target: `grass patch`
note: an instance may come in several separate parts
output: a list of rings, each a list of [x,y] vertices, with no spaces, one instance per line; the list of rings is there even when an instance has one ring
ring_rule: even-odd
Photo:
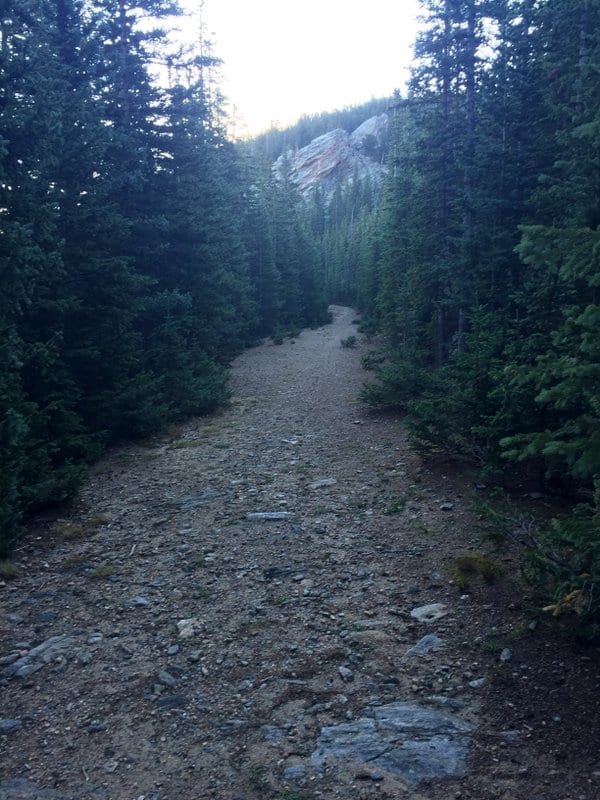
[[[351,335],[343,339],[342,339],[340,343],[343,348],[352,349],[356,347],[357,343],[357,336]]]
[[[407,503],[407,497],[397,497],[392,499],[391,499],[387,506],[383,509],[383,514],[390,515],[402,512],[405,508]]]
[[[90,577],[94,579],[100,579],[110,577],[115,574],[114,568],[108,565],[102,565],[93,570],[90,574]]]
[[[0,560],[0,579],[12,579],[16,578],[20,575],[20,571],[18,567],[14,562],[7,560]]]
[[[217,425],[211,424],[210,425],[206,425],[200,429],[199,433],[203,436],[211,436],[220,433],[221,427]]]
[[[105,525],[110,524],[111,518],[104,514],[96,514],[88,520],[86,524],[86,528],[96,528]]]
[[[61,565],[61,568],[65,570],[69,570],[78,568],[82,566],[87,563],[87,558],[81,555],[73,556],[64,560]]]
[[[80,539],[90,532],[88,528],[79,524],[64,522],[66,523],[60,523],[54,526],[54,530],[63,541],[71,541]]]
[[[108,516],[101,514],[97,514],[92,517],[83,524],[68,522],[63,522],[55,524],[53,530],[58,536],[61,541],[76,541],[90,535],[94,534],[99,527],[109,524],[111,520]]]
[[[436,536],[440,535],[441,531],[437,528],[415,520],[412,524],[413,529],[418,532],[428,536]]]
[[[449,576],[460,589],[469,589],[476,581],[481,580],[487,584],[491,584],[495,581],[499,574],[499,570],[496,564],[483,554],[477,553],[469,553],[455,557],[447,571]]]

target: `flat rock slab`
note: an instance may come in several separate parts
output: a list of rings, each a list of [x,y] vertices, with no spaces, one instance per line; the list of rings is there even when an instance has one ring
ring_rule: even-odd
[[[41,669],[54,661],[71,653],[75,644],[75,639],[67,635],[61,635],[50,638],[32,649],[24,656],[4,668],[0,674],[8,679],[15,678],[25,678]]]
[[[427,654],[438,649],[443,646],[443,642],[440,638],[433,634],[430,634],[425,636],[411,648],[407,651],[403,657],[403,660],[408,659]]]
[[[250,512],[246,514],[246,518],[251,521],[259,522],[270,521],[283,521],[295,519],[297,515],[293,512]]]
[[[308,488],[312,489],[316,489],[334,486],[337,484],[337,480],[333,478],[325,478],[323,479],[319,479],[312,482],[308,484]]]
[[[434,603],[413,609],[410,613],[411,617],[418,620],[418,621],[427,623],[435,621],[447,615],[449,612],[448,608],[443,604],[439,603]]]
[[[465,774],[472,727],[469,723],[453,715],[424,708],[414,703],[403,703],[399,702],[372,709],[367,709],[364,717],[338,726],[323,728],[317,740],[317,748],[312,755],[312,765],[319,770],[338,761],[348,761],[372,766],[400,776],[413,786],[424,780],[460,777]]]

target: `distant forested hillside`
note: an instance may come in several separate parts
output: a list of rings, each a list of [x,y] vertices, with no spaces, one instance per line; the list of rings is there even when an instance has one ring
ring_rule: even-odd
[[[389,113],[391,102],[390,98],[380,98],[371,100],[359,105],[333,111],[310,115],[303,115],[295,125],[285,128],[272,128],[264,133],[248,141],[245,145],[250,153],[255,157],[265,159],[270,162],[276,161],[281,155],[290,150],[296,150],[305,146],[314,139],[326,133],[339,128],[351,132],[367,119],[373,116],[383,113]]]

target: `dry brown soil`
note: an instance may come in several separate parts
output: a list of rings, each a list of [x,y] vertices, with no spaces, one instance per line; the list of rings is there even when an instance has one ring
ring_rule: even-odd
[[[0,737],[0,799],[67,798],[74,800],[289,800],[385,798],[488,800],[595,800],[600,797],[599,652],[556,637],[523,603],[510,554],[492,552],[471,507],[475,483],[452,468],[428,468],[408,449],[400,420],[373,414],[355,399],[368,374],[360,366],[367,344],[343,349],[341,340],[356,333],[352,310],[334,306],[334,323],[277,346],[270,342],[246,352],[234,363],[231,405],[211,418],[195,419],[159,439],[114,449],[96,468],[70,509],[57,518],[38,519],[15,556],[22,575],[1,585],[0,655],[8,661],[55,636],[69,635],[64,651],[29,676],[3,680],[1,718],[21,721],[21,728]],[[410,786],[391,774],[374,775],[352,763],[336,763],[320,774],[310,766],[320,729],[360,716],[364,708],[403,700],[439,708],[440,697],[457,701],[458,715],[476,725],[465,777]],[[454,555],[487,550],[502,573],[491,586],[477,580],[468,592],[457,588],[448,575]],[[406,661],[405,651],[430,632],[445,642],[440,650]],[[409,611],[430,603],[444,603],[450,613],[432,624],[416,622]],[[253,521],[246,516],[256,512],[296,513],[294,520]],[[176,623],[191,620],[186,631]]]

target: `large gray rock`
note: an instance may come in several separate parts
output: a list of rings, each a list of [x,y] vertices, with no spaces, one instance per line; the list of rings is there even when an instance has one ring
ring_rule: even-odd
[[[424,708],[417,704],[399,702],[365,711],[365,716],[354,721],[337,726],[324,728],[317,740],[317,747],[312,756],[312,765],[319,770],[338,761],[349,761],[361,764],[367,764],[400,776],[409,783],[415,785],[426,779],[460,777],[465,773],[472,726],[456,716]]]
[[[365,155],[377,160],[381,160],[381,153],[384,149],[387,138],[389,127],[389,116],[384,113],[368,119],[352,132],[351,137],[351,142],[354,148]]]
[[[21,720],[15,719],[0,719],[0,734],[5,735],[9,735],[15,732],[21,728],[22,724]]]
[[[48,639],[32,649],[26,654],[13,663],[5,667],[0,674],[7,678],[25,678],[41,669],[46,665],[71,653],[76,643],[73,637],[66,635],[60,635]]]
[[[390,118],[385,113],[363,122],[354,132],[350,133],[342,129],[333,130],[311,141],[308,145],[294,152],[289,152],[279,158],[274,166],[274,171],[277,176],[284,174],[287,166],[292,181],[304,196],[308,196],[316,187],[320,187],[326,194],[332,193],[337,184],[351,182],[355,175],[360,179],[370,177],[375,186],[381,185],[386,168],[382,165],[382,156]]]

